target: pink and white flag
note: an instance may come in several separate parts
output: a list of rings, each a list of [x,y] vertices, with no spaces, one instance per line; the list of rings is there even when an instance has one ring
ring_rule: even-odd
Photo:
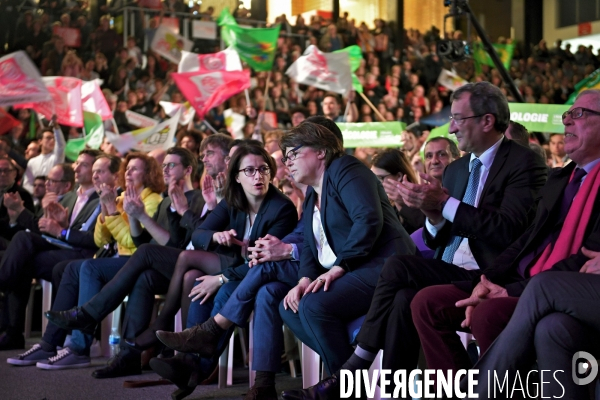
[[[182,55],[182,51],[190,51],[194,43],[184,37],[179,35],[166,25],[160,25],[154,34],[154,38],[151,44],[151,49],[155,52],[167,59],[175,63],[179,63]]]
[[[287,70],[286,74],[300,84],[304,84],[317,87],[327,91],[345,94],[352,89],[352,75],[349,58],[347,52],[333,53],[323,53],[315,46],[311,44],[305,51]]]
[[[15,105],[15,108],[31,108],[49,120],[53,114],[57,115],[59,124],[68,126],[83,127],[83,121],[82,92],[81,93],[82,82],[80,79],[68,77],[43,77],[42,79],[51,96],[51,100],[40,102]]]
[[[242,65],[238,53],[234,50],[230,48],[226,48],[226,49],[217,53],[207,54],[197,54],[186,51],[182,51],[182,57],[178,67],[178,72],[192,72],[201,71],[205,72],[218,71],[242,71]]]
[[[205,114],[212,108],[218,106],[231,97],[250,87],[250,71],[247,70],[243,71],[217,71],[205,73],[201,72],[172,73],[172,77],[183,95],[195,109],[201,119],[203,119]]]
[[[41,78],[39,71],[24,51],[18,51],[0,58],[0,107],[23,103],[46,101],[50,99],[50,94]]]
[[[179,123],[183,125],[188,125],[191,121],[195,115],[195,111],[189,102],[179,103],[175,103],[163,101],[158,102],[168,116],[173,117],[181,109],[181,115]]]
[[[113,117],[111,110],[100,88],[99,80],[95,80],[91,81],[83,82],[81,88],[83,111],[91,112],[100,115],[103,121],[110,119]]]

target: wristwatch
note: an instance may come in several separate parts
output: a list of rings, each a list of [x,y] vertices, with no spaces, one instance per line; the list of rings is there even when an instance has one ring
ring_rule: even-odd
[[[219,282],[221,286],[225,284],[223,283],[225,283],[223,274],[219,275]]]

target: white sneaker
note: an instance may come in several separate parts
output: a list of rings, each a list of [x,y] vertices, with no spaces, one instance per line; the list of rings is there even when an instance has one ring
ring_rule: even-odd
[[[40,344],[35,344],[32,348],[25,352],[15,357],[8,358],[6,363],[21,366],[27,366],[36,365],[36,363],[40,361],[44,361],[51,357],[55,356],[58,353],[44,351]]]
[[[52,370],[68,369],[89,367],[91,364],[90,357],[77,355],[68,348],[64,348],[58,352],[56,356],[52,357],[45,361],[38,362],[36,366],[41,369]]]

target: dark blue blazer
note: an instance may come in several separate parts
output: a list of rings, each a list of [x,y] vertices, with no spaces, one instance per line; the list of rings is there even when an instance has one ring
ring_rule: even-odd
[[[400,223],[381,184],[373,173],[363,164],[353,156],[344,155],[331,163],[324,173],[320,214],[325,234],[331,247],[337,258],[334,264],[357,275],[368,284],[375,286],[385,259],[394,254],[414,254],[416,250],[414,243]],[[304,248],[301,254],[301,265],[298,278],[307,277],[314,279],[326,271],[319,263],[313,232],[313,212],[317,198],[316,191],[308,190],[304,205]]]
[[[246,262],[241,256],[241,248],[235,245],[231,247],[216,245],[212,243],[213,233],[233,229],[237,232],[239,241],[243,239],[245,228],[247,213],[228,206],[225,200],[222,200],[212,212],[207,216],[205,220],[195,231],[192,235],[192,243],[197,250],[215,251],[220,256],[222,269],[232,266],[236,266]],[[255,240],[268,234],[280,238],[284,237],[293,230],[297,222],[297,212],[294,203],[271,184],[266,196],[261,205],[252,227],[249,239],[249,245],[253,247]]]

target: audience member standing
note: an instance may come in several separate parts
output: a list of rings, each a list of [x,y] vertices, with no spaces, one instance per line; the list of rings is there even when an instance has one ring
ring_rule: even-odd
[[[43,176],[47,175],[53,166],[64,162],[65,158],[65,148],[66,144],[64,136],[57,123],[57,118],[55,114],[48,130],[43,131],[40,137],[41,153],[39,156],[31,158],[28,162],[22,184],[25,189],[33,194],[33,182],[36,176]]]

